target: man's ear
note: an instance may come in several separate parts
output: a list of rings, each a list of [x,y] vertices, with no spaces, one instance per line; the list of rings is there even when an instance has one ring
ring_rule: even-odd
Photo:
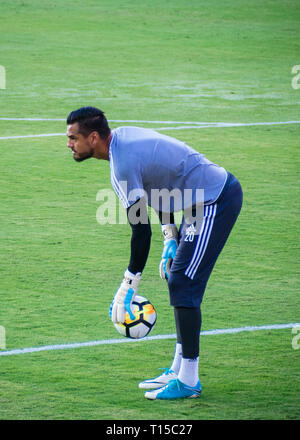
[[[95,145],[99,140],[100,139],[99,134],[97,131],[94,131],[90,133],[90,142],[93,144],[91,145]]]

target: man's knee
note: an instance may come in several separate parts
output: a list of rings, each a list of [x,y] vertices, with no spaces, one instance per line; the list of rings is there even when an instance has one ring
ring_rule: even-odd
[[[171,270],[170,275],[168,281],[168,285],[170,297],[170,302],[172,306],[186,307],[191,308],[200,306],[205,291],[206,283],[199,280],[192,280],[188,277],[181,271],[176,272]]]

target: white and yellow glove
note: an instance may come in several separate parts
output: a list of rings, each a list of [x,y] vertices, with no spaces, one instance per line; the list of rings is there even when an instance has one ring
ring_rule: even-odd
[[[161,261],[159,267],[159,274],[162,279],[168,279],[170,274],[170,268],[178,247],[178,232],[176,224],[168,224],[166,225],[162,225],[161,227],[164,239],[164,246]]]
[[[111,314],[110,312],[112,322],[117,323],[117,322],[122,323],[125,321],[125,315],[128,311],[131,320],[136,319],[131,309],[131,305],[138,290],[138,286],[141,279],[141,273],[133,274],[127,269],[124,274],[124,278],[113,300],[111,307]]]

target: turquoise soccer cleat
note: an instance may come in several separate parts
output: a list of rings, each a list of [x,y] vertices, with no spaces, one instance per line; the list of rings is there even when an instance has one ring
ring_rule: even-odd
[[[173,379],[165,386],[155,390],[149,391],[144,394],[147,399],[156,400],[154,399],[167,400],[185,398],[196,398],[201,396],[202,388],[199,380],[195,387],[191,387],[183,383],[178,379]]]

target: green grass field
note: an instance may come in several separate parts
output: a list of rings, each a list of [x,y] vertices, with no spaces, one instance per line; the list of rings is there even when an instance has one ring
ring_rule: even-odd
[[[94,105],[104,110],[109,120],[225,122],[235,123],[299,121],[300,90],[291,88],[292,66],[300,64],[299,23],[299,1],[221,0],[184,2],[177,0],[101,0],[73,1],[1,0],[0,64],[6,69],[6,89],[0,89],[0,118],[45,118],[64,119],[70,111],[84,105]],[[0,226],[0,325],[6,329],[6,350],[37,346],[120,338],[108,317],[108,308],[129,261],[130,229],[128,225],[99,225],[96,220],[97,191],[110,187],[109,163],[92,160],[79,164],[73,161],[63,136],[0,139],[1,159],[0,187],[1,201]],[[0,357],[0,419],[107,419],[111,420],[300,419],[300,350],[292,348],[292,330],[288,329],[201,336],[200,371],[203,393],[200,400],[163,402],[146,400],[137,385],[140,380],[157,375],[159,367],[170,366],[175,339],[145,341]],[[300,322],[299,279],[299,124],[279,125],[191,128],[162,131],[184,141],[236,175],[244,188],[244,204],[240,217],[209,281],[202,308],[203,330]],[[173,334],[175,330],[166,285],[158,276],[162,239],[159,225],[153,224],[152,246],[139,292],[153,302],[159,315],[152,335]],[[0,121],[0,137],[63,133],[66,129],[64,121]],[[138,122],[134,125],[161,128],[160,123]],[[111,122],[112,128],[126,123]]]

